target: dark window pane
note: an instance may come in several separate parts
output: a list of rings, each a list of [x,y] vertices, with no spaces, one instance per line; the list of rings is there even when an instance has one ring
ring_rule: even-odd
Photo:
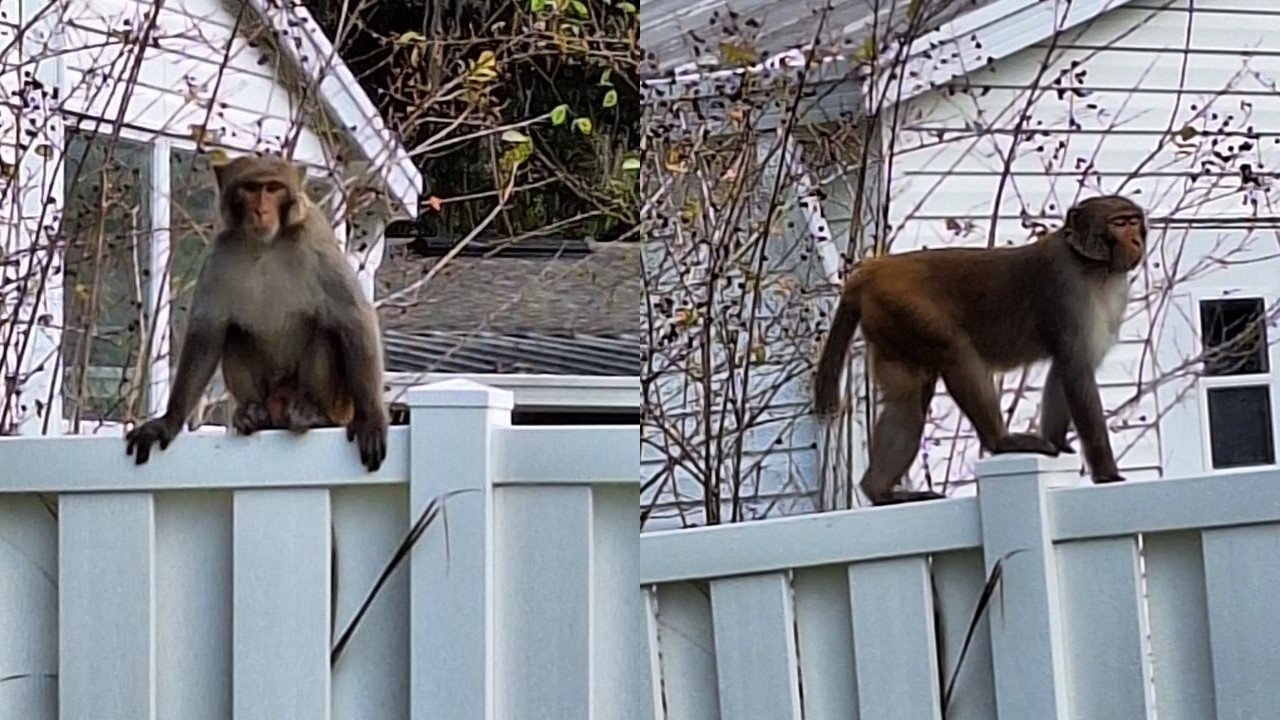
[[[146,339],[140,330],[149,326],[145,319],[152,310],[145,302],[150,287],[151,183],[150,145],[72,130],[69,134],[65,165],[65,205],[61,231],[65,242],[64,334],[62,338],[64,417],[87,419],[121,419],[130,405],[137,411],[145,401],[145,388],[130,387]]]
[[[1238,299],[1201,301],[1200,316],[1202,339],[1205,355],[1204,374],[1217,376],[1267,373],[1269,365],[1267,355],[1266,326],[1264,320],[1264,302],[1259,297]]]
[[[1227,468],[1275,463],[1275,455],[1269,386],[1250,386],[1248,387],[1212,388],[1207,393],[1213,468]]]

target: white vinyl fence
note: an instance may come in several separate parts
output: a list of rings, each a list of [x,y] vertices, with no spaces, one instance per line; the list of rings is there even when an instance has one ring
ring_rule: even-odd
[[[1277,470],[1099,486],[1075,476],[1076,458],[995,457],[980,462],[978,496],[642,535],[641,574],[650,612],[648,647],[656,717],[668,720],[939,720],[1134,720],[1261,720],[1280,716],[1280,474]],[[1002,558],[1002,577],[970,645],[945,717],[939,708],[989,571]]]
[[[409,391],[410,424],[391,428],[387,460],[377,473],[366,472],[342,429],[315,430],[301,437],[278,431],[248,437],[186,432],[140,468],[126,455],[123,437],[0,438],[0,718],[31,720],[270,719],[610,720],[635,717],[648,700],[643,598],[636,590],[639,520],[638,427],[510,426],[511,393],[464,381],[448,381]],[[458,489],[378,595],[336,663],[329,664],[333,639],[350,621],[410,528],[433,499]],[[337,535],[336,631],[330,631],[331,525]]]

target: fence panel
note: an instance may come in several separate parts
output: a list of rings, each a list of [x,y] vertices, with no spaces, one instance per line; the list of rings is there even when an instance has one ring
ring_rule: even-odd
[[[233,499],[233,607],[232,636],[233,712],[236,717],[293,717],[328,718],[330,711],[330,693],[328,652],[330,644],[330,528],[329,495],[326,489],[238,490]]]
[[[798,653],[800,660],[805,720],[859,720],[858,703],[848,572],[844,564],[797,569],[793,576]]]
[[[1280,525],[1267,525],[1205,530],[1202,538],[1208,618],[1218,720],[1242,720],[1272,716],[1280,706],[1280,683],[1276,683],[1276,673],[1280,666],[1280,623],[1276,623],[1274,596],[1276,588],[1280,588]]]
[[[1060,590],[1062,594],[1063,630],[1066,663],[1071,669],[1068,679],[1073,718],[1080,720],[1107,720],[1118,717],[1141,719],[1147,717],[1147,695],[1151,679],[1151,669],[1143,637],[1147,623],[1142,597],[1137,538],[1127,537],[1077,541],[1057,545]]]
[[[789,680],[795,672],[806,718],[941,718],[942,683],[957,677],[945,718],[1150,718],[1266,718],[1280,703],[1280,627],[1272,622],[1272,591],[1280,582],[1280,473],[1275,470],[1093,487],[1081,473],[1079,458],[1003,455],[981,461],[978,497],[646,534],[641,540],[642,584],[656,586],[656,631],[649,640],[662,672],[655,685],[666,703],[658,718],[750,717],[770,702],[773,716],[795,717]],[[793,577],[795,650],[776,631],[790,611],[779,600],[787,571]],[[980,597],[990,587],[992,599],[973,627],[974,635],[959,675],[956,666]],[[712,604],[697,590],[701,583],[710,583]],[[738,680],[750,672],[758,678],[754,684]]]
[[[965,550],[935,554],[932,559],[932,571],[943,655],[939,660],[944,681],[949,682],[954,675],[955,681],[946,715],[947,720],[990,720],[996,717],[996,705],[991,653],[990,616],[985,612],[979,617],[961,666],[961,653],[986,582],[983,556],[981,550]]]
[[[855,656],[865,659],[855,667],[859,691],[860,716],[866,718],[894,717],[903,720],[941,720],[935,633],[932,619],[933,607],[927,558],[906,557],[886,560],[853,563],[848,569]]]
[[[1199,531],[1184,531],[1144,535],[1144,548],[1156,710],[1159,720],[1198,720],[1214,717],[1216,704],[1209,638],[1208,616],[1203,559]]]
[[[59,504],[58,624],[59,628],[59,707],[63,716],[120,720],[155,717],[155,601],[154,505],[151,493],[120,493],[65,497]]]
[[[511,427],[511,393],[459,380],[410,391],[410,426],[390,428],[387,458],[378,472],[366,472],[342,428],[313,430],[304,436],[271,431],[246,438],[207,432],[186,433],[144,466],[135,466],[120,437],[0,438],[0,679],[0,718],[197,718],[286,717],[388,719],[431,717],[520,720],[550,717],[626,720],[653,715],[643,596],[636,591],[639,490],[638,427]],[[333,636],[347,627],[404,540],[416,542],[406,560],[390,576],[333,665]],[[427,509],[444,508],[415,540],[410,530]],[[495,521],[500,514],[505,534],[495,543]]]
[[[722,717],[765,720],[800,720],[801,714],[794,626],[794,612],[788,578],[785,573],[769,573],[712,580],[710,587],[721,711]]]

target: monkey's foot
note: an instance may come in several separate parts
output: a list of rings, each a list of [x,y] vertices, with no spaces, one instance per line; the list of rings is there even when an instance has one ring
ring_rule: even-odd
[[[294,432],[303,433],[313,427],[321,427],[332,424],[316,404],[306,399],[295,397],[290,403],[287,409],[286,418],[287,428]]]
[[[1093,476],[1093,484],[1107,484],[1121,482],[1125,482],[1127,479],[1117,473],[1113,473],[1111,474]]]
[[[912,490],[896,489],[887,494],[877,497],[868,497],[874,507],[932,500],[946,499],[943,494],[928,490],[916,491]]]
[[[997,440],[989,450],[992,454],[1017,453],[1034,453],[1055,457],[1060,454],[1059,446],[1038,435],[1031,433],[1011,433]]]
[[[266,404],[254,402],[249,402],[242,404],[238,404],[232,416],[232,427],[238,433],[244,435],[250,435],[259,430],[269,429],[273,426],[271,413],[269,408]]]

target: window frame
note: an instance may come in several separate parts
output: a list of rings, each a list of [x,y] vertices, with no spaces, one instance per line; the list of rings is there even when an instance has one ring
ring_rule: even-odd
[[[1199,473],[1216,475],[1255,472],[1280,466],[1280,385],[1277,381],[1277,364],[1280,360],[1280,338],[1269,336],[1266,350],[1268,369],[1267,373],[1209,376],[1203,375],[1204,361],[1197,363],[1193,394],[1196,426],[1198,430]],[[1273,463],[1218,468],[1213,465],[1212,448],[1212,429],[1208,408],[1208,394],[1210,390],[1224,388],[1253,388],[1266,387],[1271,407],[1271,436],[1275,459]],[[1256,285],[1234,284],[1196,288],[1185,293],[1183,302],[1175,303],[1183,308],[1191,324],[1195,353],[1203,353],[1204,333],[1200,315],[1203,302],[1219,300],[1261,299],[1264,315],[1275,310],[1280,298],[1275,291]],[[1165,475],[1169,475],[1170,468],[1165,467]]]

